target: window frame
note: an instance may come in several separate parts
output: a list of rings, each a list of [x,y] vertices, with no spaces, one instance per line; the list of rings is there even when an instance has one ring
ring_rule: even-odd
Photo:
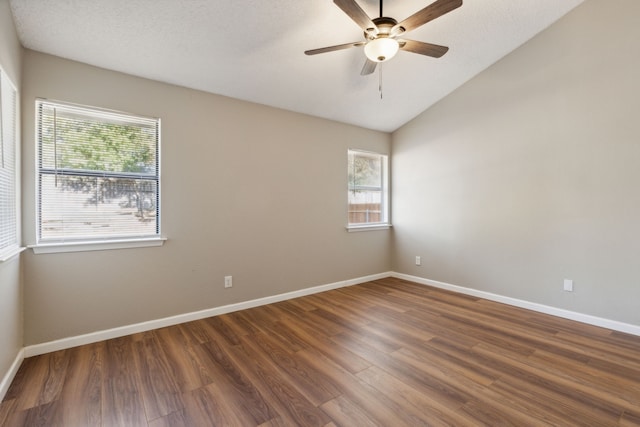
[[[389,155],[383,153],[366,150],[349,148],[347,151],[347,222],[346,230],[350,232],[359,231],[382,230],[391,228],[390,216],[389,189]],[[351,223],[349,216],[349,193],[355,190],[367,190],[367,189],[380,191],[381,195],[381,208],[380,210],[381,220],[376,222]],[[352,155],[360,155],[368,157],[374,157],[379,159],[381,163],[381,169],[380,186],[353,186],[349,179],[349,157]]]
[[[20,110],[19,106],[20,98],[17,87],[0,65],[0,170],[8,169],[11,176],[8,180],[0,180],[1,184],[8,184],[6,190],[7,200],[13,201],[13,206],[9,209],[14,214],[12,219],[7,222],[7,231],[0,229],[0,238],[5,235],[12,237],[12,241],[7,240],[6,244],[0,241],[0,264],[13,258],[25,249],[21,244],[21,224],[20,161],[20,129],[19,125],[20,115]],[[8,97],[6,93],[7,88],[13,96],[11,108],[4,104],[4,99]],[[6,134],[11,134],[12,140],[7,140]],[[0,222],[0,227],[4,227],[5,223]],[[11,131],[7,130],[7,125],[11,127]],[[4,191],[4,185],[0,189]]]
[[[35,104],[35,134],[36,153],[35,157],[36,207],[35,229],[36,243],[29,246],[36,254],[43,253],[72,252],[157,246],[161,246],[167,239],[161,235],[161,173],[160,169],[161,161],[161,119],[125,112],[43,98],[37,98]],[[42,199],[41,182],[43,176],[51,175],[50,168],[42,167],[42,156],[40,132],[41,120],[40,111],[43,105],[63,109],[71,110],[92,119],[98,119],[103,118],[105,123],[115,121],[119,118],[132,123],[137,122],[155,123],[155,173],[151,174],[92,170],[85,170],[61,169],[65,176],[80,176],[96,178],[135,179],[153,182],[156,188],[155,195],[156,212],[155,225],[155,233],[141,233],[137,235],[103,235],[78,237],[74,236],[63,236],[59,238],[43,238],[41,233],[42,207]]]

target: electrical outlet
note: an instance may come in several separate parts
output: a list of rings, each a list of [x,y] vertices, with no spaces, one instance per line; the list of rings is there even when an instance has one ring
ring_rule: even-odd
[[[563,288],[563,290],[569,292],[573,292],[573,280],[569,279],[564,279]]]
[[[232,280],[232,276],[225,276],[224,279],[224,284],[225,288],[231,288],[233,285]]]
[[[416,256],[415,259],[415,265],[420,266],[421,264],[421,256]]]

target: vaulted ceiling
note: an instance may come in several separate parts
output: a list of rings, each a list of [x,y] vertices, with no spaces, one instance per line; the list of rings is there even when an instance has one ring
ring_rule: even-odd
[[[450,52],[438,59],[402,51],[368,77],[359,75],[365,59],[362,47],[311,56],[304,55],[304,50],[363,40],[363,31],[331,0],[57,0],[10,0],[19,37],[26,48],[129,74],[387,132],[395,130],[501,58],[521,45],[578,5],[583,0],[465,0],[461,7],[407,34],[407,38],[448,46]],[[434,0],[386,0],[383,13],[400,21],[430,4]],[[371,18],[379,16],[379,2],[375,0],[355,0]]]

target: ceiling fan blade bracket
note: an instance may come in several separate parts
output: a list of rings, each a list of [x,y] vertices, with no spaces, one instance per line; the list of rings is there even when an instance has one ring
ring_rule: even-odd
[[[391,37],[396,37],[400,36],[407,31],[406,30],[406,29],[399,24],[398,24],[391,28],[389,35]]]

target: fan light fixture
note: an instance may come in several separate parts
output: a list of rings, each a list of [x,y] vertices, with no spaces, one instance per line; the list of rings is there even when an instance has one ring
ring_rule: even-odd
[[[364,47],[364,52],[368,59],[374,62],[384,62],[394,57],[399,49],[399,44],[395,39],[386,37],[379,37],[368,42]]]
[[[365,11],[358,5],[357,0],[332,0],[348,17],[363,30],[364,40],[304,51],[305,55],[313,55],[363,46],[366,57],[365,63],[360,74],[364,76],[372,74],[376,69],[378,63],[386,62],[394,57],[399,49],[408,52],[436,58],[442,57],[449,49],[448,47],[414,40],[406,39],[405,34],[462,6],[464,0],[430,0],[432,3],[400,22],[393,18],[383,16],[383,0],[379,0],[380,10],[379,17],[371,19]],[[368,4],[373,0],[367,0]]]

